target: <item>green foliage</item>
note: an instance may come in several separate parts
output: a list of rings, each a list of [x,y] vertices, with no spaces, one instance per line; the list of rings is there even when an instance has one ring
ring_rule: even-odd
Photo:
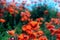
[[[0,40],[8,40],[9,37],[11,37],[5,30],[4,32],[0,33]]]

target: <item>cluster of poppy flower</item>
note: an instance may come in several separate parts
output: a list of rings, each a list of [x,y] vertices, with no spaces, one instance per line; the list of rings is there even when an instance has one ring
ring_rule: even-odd
[[[24,20],[21,19],[21,21],[26,21],[30,21],[28,23],[22,26],[22,31],[23,33],[19,35],[16,36],[18,36],[18,40],[47,40],[49,39],[45,36],[43,31],[41,30],[40,29],[40,25],[43,23],[40,21],[44,21],[44,18],[41,17],[36,19],[34,22],[34,20],[29,18],[31,14],[29,14],[31,13],[27,11],[25,12],[21,12],[21,18],[24,18],[22,19]],[[55,35],[56,35],[56,40],[60,40],[60,28],[59,27],[57,28],[54,26],[57,25],[57,27],[60,23],[59,18],[51,18],[50,22],[45,22],[46,28],[50,31],[52,36]],[[15,31],[11,30],[12,31],[8,31],[9,34],[13,36],[15,35]],[[25,15],[26,17],[25,19],[24,17]],[[47,13],[46,10],[45,12]],[[57,15],[59,14],[58,12]],[[27,13],[27,14],[26,15],[26,13]],[[59,17],[59,16],[58,15],[58,17]],[[29,19],[30,20],[28,20],[28,19]]]
[[[18,10],[23,10],[23,6],[22,5],[18,7],[17,7],[15,3],[13,3],[9,5],[6,4],[6,0],[2,1],[0,3],[0,22],[2,23],[6,22],[6,21],[3,16],[5,15],[4,12],[6,11],[10,13],[10,15],[14,16],[19,13]]]
[[[58,18],[51,18],[51,20],[48,24],[48,22],[45,23],[47,28],[51,33],[52,37],[54,35],[56,35],[56,40],[60,40],[60,36],[59,38],[60,34],[60,28],[55,26],[56,24],[57,26],[60,25],[60,22]]]
[[[38,22],[36,21],[32,21],[22,27],[22,29],[24,33],[23,33],[19,35],[18,36],[18,40],[31,40],[29,39],[34,40],[48,40],[46,36],[44,36],[44,32],[38,28],[40,28],[40,27]],[[47,23],[46,21],[46,26],[49,31],[50,31],[52,36],[55,34],[56,34],[57,38],[56,40],[60,40],[60,28],[56,29],[55,28],[54,24],[53,26],[52,23]],[[8,32],[10,35],[14,35],[14,32],[16,31],[10,30],[12,31],[8,31]],[[53,19],[52,20],[53,22]]]
[[[17,40],[48,40],[48,38],[45,36],[44,32],[42,30],[40,30],[41,24],[43,24],[43,21],[46,20],[43,17],[37,18],[36,20],[34,20],[30,18],[31,14],[26,8],[24,12],[21,12],[20,16],[21,16],[21,19],[20,20],[24,22],[24,21],[28,21],[28,23],[22,26],[22,34],[19,35],[18,34],[15,34],[15,32],[16,30],[8,30],[8,34],[10,34],[11,36],[14,36],[17,35]],[[19,12],[17,11],[19,10],[22,11],[25,8],[23,6],[25,3],[22,3],[23,5],[20,6],[19,8],[16,7],[16,5],[14,3],[10,5],[7,8],[6,5],[5,5],[6,3],[5,2],[1,2],[1,4],[3,4],[4,7],[3,9],[0,9],[0,21],[1,23],[5,23],[6,21],[3,16],[4,16],[4,13],[6,11],[9,12],[10,14],[11,15],[15,17],[16,16],[16,14],[19,14]],[[57,28],[55,27],[55,25],[59,26],[60,25],[60,19],[59,19],[60,18],[60,13],[57,13],[58,18],[51,18],[50,22],[45,22],[45,25],[46,25],[45,27],[51,32],[51,34],[53,36],[53,35],[56,35],[56,40],[60,40],[60,28],[59,27]],[[48,10],[46,10],[44,12],[45,15],[48,14]],[[10,38],[9,40],[11,40]],[[18,10],[17,10],[18,9]],[[13,39],[12,40],[13,40]]]
[[[18,36],[18,40],[48,40],[46,36],[45,36],[43,31],[39,29],[41,27],[39,25],[43,24],[37,21],[40,21],[38,20],[34,21],[32,20],[30,21],[29,22],[29,23],[25,25],[22,26],[22,31],[23,33],[19,35]],[[14,34],[15,31],[11,30],[12,31],[8,31],[9,34],[13,36],[14,36],[15,32]],[[40,18],[41,20],[43,19],[41,18]]]

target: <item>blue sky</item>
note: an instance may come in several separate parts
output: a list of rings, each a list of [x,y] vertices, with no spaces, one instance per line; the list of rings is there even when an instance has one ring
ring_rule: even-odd
[[[42,2],[39,2],[39,0],[16,0],[14,1],[19,3],[19,4],[23,1],[27,1],[26,4],[32,4],[28,7],[26,7],[32,9],[30,7],[33,5],[35,5],[30,3],[36,1],[38,3],[36,4],[41,3],[43,5],[45,3],[50,7],[53,8],[58,9],[59,12],[60,10],[59,3],[57,2],[52,1],[54,0],[42,0]],[[11,4],[12,0],[6,0],[6,2],[10,2]],[[45,1],[46,1],[47,2],[45,2]]]

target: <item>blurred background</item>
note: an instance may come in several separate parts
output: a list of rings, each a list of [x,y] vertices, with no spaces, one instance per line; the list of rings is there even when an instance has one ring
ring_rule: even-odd
[[[26,2],[26,7],[27,9],[28,7],[31,11],[31,7],[34,6],[35,3],[33,2],[36,2],[36,4],[41,4],[42,5],[47,4],[49,8],[52,8],[58,10],[60,13],[60,0],[6,0],[7,3],[12,3],[12,2],[16,3],[17,6],[19,6],[23,1]],[[27,6],[28,5],[29,3],[29,6]]]

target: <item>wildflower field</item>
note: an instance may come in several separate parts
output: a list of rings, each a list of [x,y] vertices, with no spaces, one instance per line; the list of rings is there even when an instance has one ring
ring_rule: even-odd
[[[37,7],[36,5],[32,7],[32,11],[31,11],[28,9],[24,7],[25,3],[26,2],[22,2],[20,6],[17,7],[16,4],[13,3],[9,5],[7,5],[5,1],[1,1],[3,2],[0,2],[0,40],[60,40],[60,12],[59,12],[56,10],[49,8],[48,7],[46,4],[42,5],[40,3]],[[26,5],[29,6],[29,5],[30,4]],[[35,3],[36,3],[36,2],[35,1]]]

